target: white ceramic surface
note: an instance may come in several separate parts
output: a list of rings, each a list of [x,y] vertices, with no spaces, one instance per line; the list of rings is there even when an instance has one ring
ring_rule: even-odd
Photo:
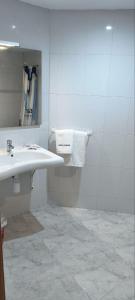
[[[70,12],[56,11],[51,12],[50,33],[50,51],[51,55],[50,82],[49,117],[49,128],[93,128],[93,134],[88,145],[87,150],[86,166],[81,170],[77,172],[63,168],[61,174],[55,171],[49,170],[48,175],[48,199],[63,206],[73,206],[94,209],[113,210],[121,212],[128,212],[132,213],[134,210],[134,191],[132,187],[134,178],[134,97],[134,74],[133,70],[134,66],[134,11],[101,11]],[[105,30],[108,24],[112,25],[112,30]],[[53,149],[53,142],[50,148]]]
[[[49,166],[53,166],[62,165],[64,161],[63,158],[62,158],[47,150],[38,146],[26,147],[15,148],[15,150],[10,154],[4,149],[0,149],[0,180],[3,180],[9,178],[18,174],[38,169],[42,169],[47,167]]]

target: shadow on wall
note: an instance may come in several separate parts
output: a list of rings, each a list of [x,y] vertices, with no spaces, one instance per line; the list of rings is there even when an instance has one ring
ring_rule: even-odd
[[[103,134],[92,136],[91,140],[88,146],[87,153],[86,164],[84,168],[65,167],[49,168],[48,173],[48,201],[61,206],[76,207],[100,210],[104,210],[125,213],[134,213],[135,209],[134,200],[134,170],[123,168],[123,156],[122,154],[123,144],[118,141],[119,137],[107,137],[107,143],[103,138]],[[55,141],[50,138],[49,145],[50,150],[54,152],[56,151]],[[126,156],[125,161],[126,163]]]
[[[8,179],[3,181],[0,181],[0,207],[5,216],[9,217],[19,213],[30,211],[31,195],[31,178],[30,174],[22,174],[24,175],[20,175],[21,189],[19,194],[14,194],[13,187],[13,178]]]
[[[76,168],[72,167],[66,167],[62,166],[64,167],[50,168],[48,171],[48,201],[61,206],[72,207],[76,207],[79,205],[80,191],[81,173],[82,173],[81,169]],[[75,181],[75,177],[76,179],[76,184]]]
[[[82,168],[69,167],[61,166],[63,167],[49,168],[48,171],[47,183],[48,191],[48,201],[61,206],[73,207],[77,207],[80,195],[80,187],[82,171]],[[49,150],[55,153],[56,153],[56,141],[50,138],[49,143]]]

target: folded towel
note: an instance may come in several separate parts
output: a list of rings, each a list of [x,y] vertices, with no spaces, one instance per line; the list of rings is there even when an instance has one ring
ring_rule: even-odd
[[[65,165],[66,166],[83,167],[85,165],[86,157],[86,149],[88,140],[88,136],[86,132],[80,131],[74,131],[73,144],[72,154],[70,156],[64,155]]]
[[[57,130],[55,131],[56,135],[56,150],[58,154],[72,154],[73,138],[73,130],[67,129],[63,130]]]

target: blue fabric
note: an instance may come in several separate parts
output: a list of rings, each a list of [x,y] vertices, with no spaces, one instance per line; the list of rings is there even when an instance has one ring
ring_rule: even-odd
[[[36,124],[38,121],[38,81],[36,78],[35,82],[34,91],[34,98],[33,105],[32,116],[32,120],[35,121]]]
[[[28,87],[26,87],[27,90],[25,91],[24,89],[23,94],[23,100],[22,98],[24,110],[24,116],[23,116],[20,116],[19,124],[24,125],[23,122],[24,117],[25,115],[26,116],[27,113],[29,117],[29,114],[31,114],[31,124],[34,123],[36,124],[38,121],[38,80],[37,69],[34,65],[33,67],[29,66],[24,66],[25,77],[26,75],[27,77],[28,83]],[[31,95],[32,83],[34,83],[34,88],[33,86],[34,91],[32,94],[33,98],[31,104],[31,99],[30,100]],[[33,106],[32,108],[32,104],[33,102]]]

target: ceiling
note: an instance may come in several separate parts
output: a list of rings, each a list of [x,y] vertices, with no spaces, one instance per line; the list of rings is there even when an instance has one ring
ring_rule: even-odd
[[[34,5],[50,9],[57,9],[68,10],[66,9],[73,10],[79,10],[98,9],[131,9],[135,8],[135,0],[20,0],[21,2],[25,2]]]

